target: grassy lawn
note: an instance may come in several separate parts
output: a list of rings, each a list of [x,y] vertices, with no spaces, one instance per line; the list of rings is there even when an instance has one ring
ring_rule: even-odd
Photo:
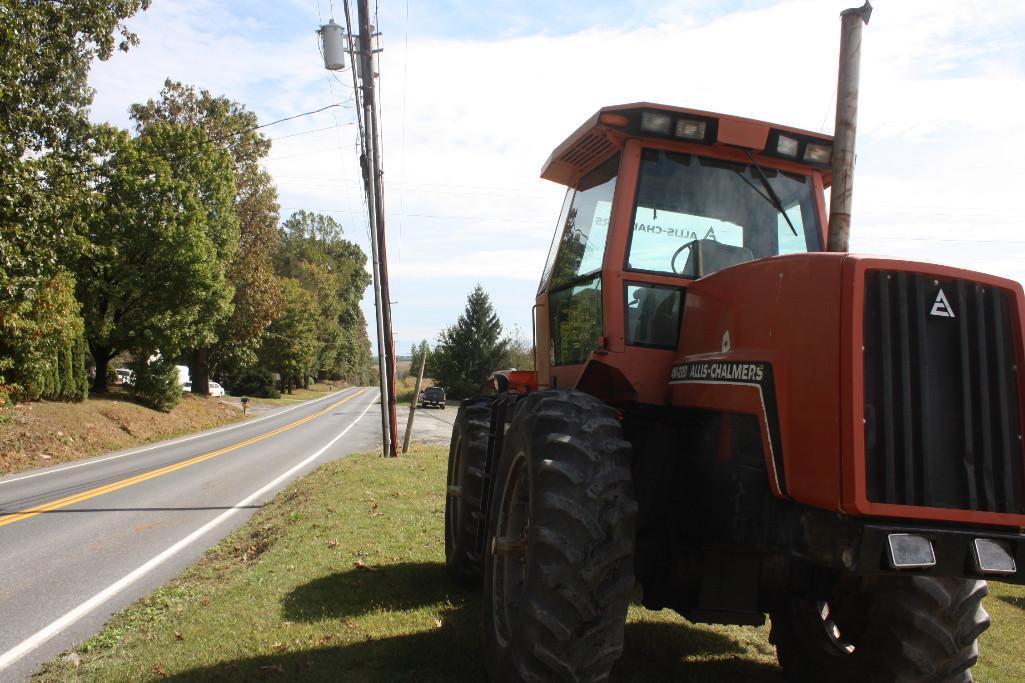
[[[104,631],[78,648],[79,666],[58,657],[38,675],[45,681],[231,680],[480,681],[483,674],[479,657],[480,603],[478,593],[454,586],[443,570],[443,520],[446,447],[420,447],[404,458],[389,461],[369,454],[332,462],[290,487],[233,536],[211,549],[205,559],[168,585],[115,617]],[[612,676],[614,681],[781,682],[767,629],[694,626],[667,612],[655,613],[633,608],[626,631],[626,653]],[[984,637],[977,681],[1025,681],[1020,635],[1025,619],[1025,590],[996,587],[987,605],[996,624]]]

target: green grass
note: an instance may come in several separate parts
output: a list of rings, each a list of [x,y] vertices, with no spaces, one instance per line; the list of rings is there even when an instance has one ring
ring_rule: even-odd
[[[78,648],[79,667],[57,658],[43,668],[40,680],[134,681],[164,678],[175,680],[480,681],[483,675],[479,656],[480,602],[477,592],[456,587],[444,573],[442,534],[446,448],[420,447],[404,458],[390,461],[368,453],[328,464],[286,490],[236,533],[210,550],[204,559],[173,582],[114,617],[105,630]],[[694,626],[668,612],[653,613],[633,607],[626,630],[626,651],[614,673],[614,681],[781,682],[767,628]],[[1025,621],[1025,589],[995,586],[987,603],[996,624],[982,639],[983,659],[976,671],[977,681],[1025,681],[1019,634]]]

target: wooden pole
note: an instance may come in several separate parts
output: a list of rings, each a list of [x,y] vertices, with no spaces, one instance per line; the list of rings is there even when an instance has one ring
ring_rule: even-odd
[[[427,353],[425,352],[423,356],[412,400],[411,401],[407,423],[407,426],[403,442],[402,453],[405,454],[408,450],[409,443],[417,404],[423,377]]]

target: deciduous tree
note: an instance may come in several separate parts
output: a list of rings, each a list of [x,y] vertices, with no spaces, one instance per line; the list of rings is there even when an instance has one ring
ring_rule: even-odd
[[[158,349],[164,358],[173,358],[184,350],[211,343],[216,322],[231,312],[232,288],[225,278],[225,260],[231,257],[239,237],[233,208],[234,180],[230,159],[224,151],[204,149],[202,155],[187,151],[202,149],[207,136],[202,129],[160,122],[146,128],[137,138],[130,138],[127,132],[106,128],[111,155],[102,161],[95,187],[95,207],[88,218],[88,247],[74,263],[86,326],[86,334],[96,366],[95,390],[105,390],[107,362],[119,352],[134,349]]]
[[[210,368],[227,377],[236,377],[246,368],[254,364],[262,333],[280,311],[281,303],[280,283],[274,272],[271,257],[277,246],[279,215],[276,188],[271,177],[258,163],[269,153],[271,142],[259,132],[257,116],[242,104],[222,96],[214,96],[207,90],[167,79],[159,97],[132,106],[130,111],[139,133],[160,120],[203,128],[209,138],[208,146],[226,151],[231,156],[236,182],[234,204],[239,226],[238,247],[226,265],[226,274],[234,289],[232,314],[219,321],[216,327],[217,344],[209,348],[203,346],[193,351],[190,361],[194,392],[206,394]]]
[[[78,0],[71,2],[23,0],[0,0],[0,317],[10,329],[33,322],[69,331],[82,325],[73,295],[45,305],[41,293],[55,282],[68,283],[61,264],[60,254],[70,249],[81,226],[79,208],[91,180],[86,172],[91,161],[88,139],[92,136],[87,113],[93,96],[88,84],[88,72],[93,59],[107,60],[116,49],[125,50],[138,42],[122,21],[149,5],[149,0]],[[18,354],[39,358],[49,366],[81,344],[79,339],[56,355],[41,347],[31,346],[32,335],[25,335],[18,349],[11,336],[0,338],[0,373],[28,389],[36,380],[20,374],[25,366],[12,360]],[[76,361],[72,371],[75,386],[86,380]],[[44,374],[67,374],[57,366],[46,368]]]

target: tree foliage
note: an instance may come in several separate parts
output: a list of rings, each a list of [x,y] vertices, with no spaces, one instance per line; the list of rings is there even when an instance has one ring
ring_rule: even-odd
[[[366,256],[358,246],[342,238],[342,226],[329,216],[299,210],[283,223],[279,233],[279,247],[274,256],[275,269],[279,276],[296,280],[317,309],[316,351],[309,365],[297,379],[301,382],[311,376],[361,383],[368,381],[372,375],[370,352],[365,322],[358,306],[371,279],[366,270]]]
[[[61,273],[43,282],[43,286],[31,290],[17,305],[0,317],[0,357],[7,358],[7,372],[14,382],[6,388],[17,400],[82,400],[88,393],[85,365],[85,344],[83,323],[79,313],[79,305],[74,295],[74,279],[67,273]]]
[[[148,352],[139,353],[131,368],[134,374],[132,392],[140,403],[157,410],[168,412],[182,400],[182,387],[179,381],[179,374],[174,362],[159,356],[151,358]]]
[[[414,377],[419,375],[421,365],[426,358],[429,357],[431,350],[427,340],[422,340],[419,344],[415,344],[411,347],[410,366],[409,374]]]
[[[508,340],[502,338],[502,327],[488,295],[479,284],[468,296],[464,312],[453,325],[443,330],[428,361],[428,374],[453,397],[460,398],[476,394],[490,373],[501,368],[508,349]]]
[[[293,387],[301,384],[311,371],[318,347],[318,312],[316,304],[298,280],[284,277],[281,284],[283,305],[281,315],[273,321],[266,332],[260,357],[266,365],[279,373],[283,389],[290,393]]]
[[[51,376],[66,379],[55,394],[63,398],[84,397],[84,369],[79,362],[81,342],[72,342],[58,350],[43,348],[53,340],[30,331],[50,327],[72,331],[81,328],[77,302],[66,294],[70,284],[61,265],[61,255],[74,248],[80,225],[80,201],[88,191],[91,129],[87,119],[93,91],[88,86],[88,70],[93,59],[108,59],[116,49],[127,50],[138,38],[124,27],[124,20],[149,5],[149,0],[77,0],[73,3],[24,0],[0,0],[0,319],[7,330],[0,351],[0,371],[28,394],[53,395]],[[48,302],[45,290],[55,282],[60,296]],[[27,368],[22,362],[27,358],[42,365]],[[8,334],[18,334],[16,343]],[[52,389],[40,388],[48,382]],[[12,354],[20,354],[16,363]]]
[[[233,209],[234,181],[230,161],[223,151],[205,149],[201,155],[181,151],[202,148],[207,138],[202,129],[158,122],[133,139],[125,131],[108,130],[111,154],[102,163],[95,188],[96,208],[87,219],[88,248],[74,262],[86,326],[86,334],[97,369],[94,388],[105,389],[107,361],[119,352],[134,349],[158,349],[165,358],[173,358],[186,349],[214,342],[216,323],[231,312],[232,289],[225,276],[225,259],[230,258],[238,242],[238,228]]]
[[[272,256],[277,247],[279,215],[276,189],[270,176],[258,163],[270,151],[270,142],[257,129],[257,116],[242,104],[221,96],[214,96],[207,90],[167,79],[158,99],[132,105],[130,110],[139,133],[160,121],[200,127],[207,133],[210,146],[226,151],[231,156],[236,182],[234,206],[239,226],[239,245],[225,268],[227,277],[234,289],[232,314],[219,321],[217,328],[218,343],[211,351],[211,366],[217,374],[237,377],[245,368],[254,365],[262,333],[278,313],[281,305],[281,287],[273,269]]]
[[[534,350],[532,342],[525,337],[518,326],[515,326],[507,338],[507,349],[506,356],[502,364],[502,368],[513,368],[519,370],[535,370],[535,364]]]

